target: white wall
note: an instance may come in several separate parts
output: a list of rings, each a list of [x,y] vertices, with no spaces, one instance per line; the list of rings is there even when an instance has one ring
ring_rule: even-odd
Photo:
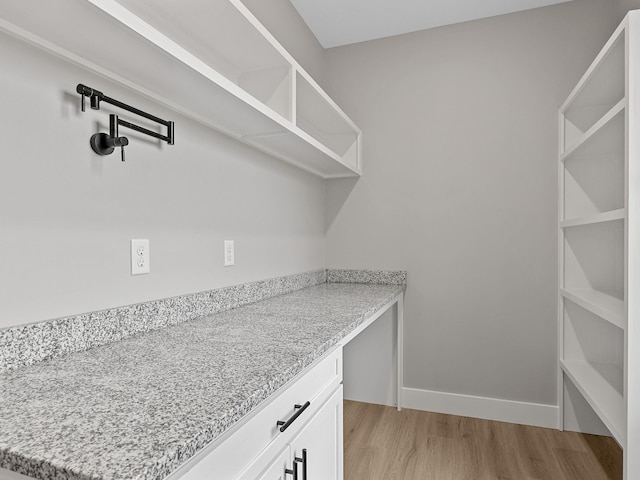
[[[338,179],[327,184],[326,254],[328,267],[405,269],[409,272],[405,314],[405,387],[550,405],[557,404],[556,306],[557,278],[557,109],[616,26],[614,6],[605,0],[585,0],[327,50],[327,91],[364,130],[364,177],[358,181]]]
[[[2,147],[0,166],[0,327],[8,326],[317,269],[324,267],[324,182],[165,109],[147,99],[4,35],[0,35],[0,88]],[[106,131],[110,106],[104,105],[102,111],[81,113],[75,87],[80,82],[98,89],[115,98],[176,122],[176,145],[160,145],[149,138],[121,129],[131,140],[125,164],[116,155],[97,157],[89,147],[89,137],[97,131]],[[129,243],[130,238],[150,238],[151,275],[131,277]],[[236,267],[223,268],[223,239],[235,239]]]

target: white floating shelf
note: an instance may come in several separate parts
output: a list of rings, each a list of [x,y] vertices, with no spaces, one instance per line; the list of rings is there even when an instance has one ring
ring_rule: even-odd
[[[563,297],[567,299],[616,326],[622,329],[626,329],[626,315],[624,301],[612,295],[592,289],[578,288],[561,288],[560,292]]]
[[[626,420],[624,403],[622,391],[623,376],[622,371],[619,367],[609,364],[592,364],[585,361],[575,360],[560,360],[561,368],[573,383],[606,426],[619,444],[624,446]]]
[[[36,11],[31,3],[20,0],[0,0],[0,30],[10,34],[146,96],[167,107],[214,129],[324,178],[361,176],[360,131],[315,82],[309,80],[300,94],[296,88],[296,77],[310,78],[302,68],[269,33],[239,0],[73,0],[57,0],[53,2],[39,2]],[[305,103],[310,94],[321,107],[307,112],[306,124],[323,126],[328,113],[339,130],[324,136],[312,136],[296,122],[296,103]]]
[[[575,87],[562,106],[560,110],[568,120],[583,132],[596,122],[603,114],[619,101],[625,97],[625,32],[620,28],[609,40]]]
[[[559,223],[562,228],[567,228],[602,223],[619,220],[624,220],[626,215],[626,209],[617,209],[615,210],[601,213],[583,217],[568,219]]]
[[[560,161],[562,162],[571,157],[578,155],[608,155],[615,153],[624,154],[623,145],[624,145],[625,125],[624,111],[627,101],[623,98],[590,128],[567,150],[560,157]]]

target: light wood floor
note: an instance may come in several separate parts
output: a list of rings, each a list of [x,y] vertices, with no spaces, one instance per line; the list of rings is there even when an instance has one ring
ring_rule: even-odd
[[[394,408],[349,401],[345,401],[344,414],[345,456],[344,460],[345,480],[588,480],[622,480],[622,452],[614,440],[609,438],[506,423],[403,409],[400,413]]]

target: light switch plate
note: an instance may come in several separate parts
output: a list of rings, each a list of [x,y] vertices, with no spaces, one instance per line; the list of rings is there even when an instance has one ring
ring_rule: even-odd
[[[146,274],[150,273],[150,254],[149,239],[131,239],[131,274],[134,275]]]
[[[234,244],[234,240],[224,240],[224,266],[233,266],[235,263]]]

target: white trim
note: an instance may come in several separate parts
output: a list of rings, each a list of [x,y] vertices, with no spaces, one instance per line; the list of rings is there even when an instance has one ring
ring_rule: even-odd
[[[558,405],[556,423],[556,427],[561,431],[565,429],[564,375],[560,366],[561,359],[564,358],[564,297],[562,297],[560,289],[564,288],[565,284],[565,274],[564,267],[565,263],[564,252],[564,239],[565,233],[561,225],[565,220],[565,163],[558,161],[558,220],[560,228],[557,229],[558,274],[557,317],[557,349],[558,353],[556,373],[557,391],[557,401]],[[558,122],[559,132],[558,158],[561,158],[564,153],[566,144],[565,131],[565,116],[563,112],[559,112]]]
[[[515,401],[425,390],[404,387],[403,392],[403,407],[412,409],[470,417],[527,425],[550,428],[558,428],[558,406]]]
[[[404,364],[404,293],[401,293],[398,298],[397,307],[397,349],[396,353],[397,371],[397,410],[400,412],[404,404],[403,399],[404,382],[403,378]]]

